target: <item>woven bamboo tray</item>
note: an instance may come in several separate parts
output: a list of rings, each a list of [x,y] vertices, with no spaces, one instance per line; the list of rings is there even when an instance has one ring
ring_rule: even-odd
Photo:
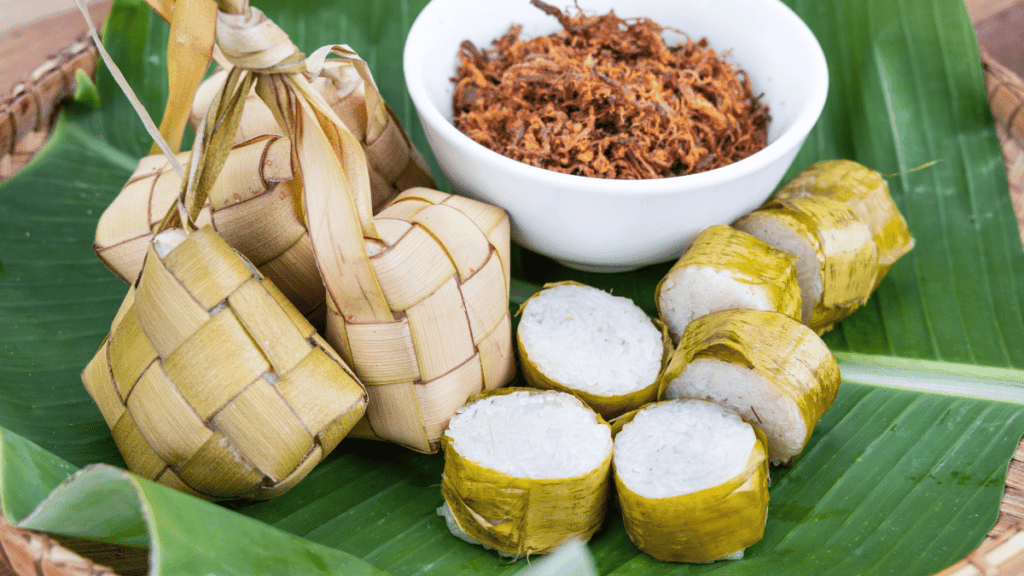
[[[61,101],[74,93],[74,70],[79,67],[91,74],[95,68],[97,53],[91,41],[82,39],[49,59],[30,74],[0,101],[0,183],[18,171],[45,142]],[[147,551],[60,536],[52,536],[15,528],[0,521],[0,576],[127,576],[146,574],[148,570]],[[1004,576],[1024,573],[1024,443],[1022,439],[1011,461],[997,523],[977,549],[958,563],[941,572],[939,576]],[[1012,202],[1023,242],[1024,238],[1024,81],[982,50],[982,59],[989,102],[1002,148]]]

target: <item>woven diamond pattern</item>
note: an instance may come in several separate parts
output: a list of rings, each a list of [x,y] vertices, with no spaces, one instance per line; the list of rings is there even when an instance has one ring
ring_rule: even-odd
[[[155,243],[150,243],[142,270],[114,320],[109,336],[82,374],[84,385],[99,407],[130,470],[139,475],[208,499],[266,499],[282,494],[302,478],[335,447],[365,413],[366,393],[348,367],[282,293],[207,225],[188,236],[161,258]]]

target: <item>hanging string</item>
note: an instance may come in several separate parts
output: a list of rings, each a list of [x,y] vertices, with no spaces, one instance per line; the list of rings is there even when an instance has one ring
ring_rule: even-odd
[[[124,93],[142,121],[146,129],[156,144],[168,159],[171,166],[180,178],[186,177],[184,169],[169,146],[160,133],[156,125],[134,92],[121,72],[105,49],[83,0],[75,0],[77,6],[85,18],[90,34],[101,56],[115,80]]]

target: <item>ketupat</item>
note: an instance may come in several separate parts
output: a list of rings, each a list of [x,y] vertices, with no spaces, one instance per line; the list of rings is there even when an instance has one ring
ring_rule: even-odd
[[[169,228],[153,238],[141,274],[128,293],[101,348],[82,373],[83,384],[100,409],[130,470],[141,476],[207,499],[267,499],[285,493],[340,443],[366,411],[366,392],[349,369],[282,293],[207,226],[189,234],[179,228]]]
[[[365,419],[354,430],[352,436],[392,441],[421,452],[437,452],[447,420],[475,393],[505,386],[516,373],[508,299],[510,276],[510,223],[504,210],[471,199],[424,188],[414,188],[403,192],[373,220],[376,238],[359,236],[360,248],[367,256],[378,306],[373,314],[353,315],[351,296],[342,292],[328,301],[325,338],[345,357],[368,390],[370,405]],[[360,229],[354,225],[348,232],[354,236]]]
[[[244,2],[222,1],[217,36],[228,59],[236,61],[198,131],[185,180],[164,182],[168,212],[154,225],[153,208],[144,212],[139,228],[157,233],[149,243],[159,247],[174,238],[166,252],[176,265],[160,267],[162,254],[151,248],[108,341],[83,374],[83,381],[101,406],[129,466],[142,475],[208,498],[269,498],[284,492],[307,473],[354,428],[373,431],[380,439],[406,441],[364,419],[368,394],[337,351],[316,333],[290,301],[226,244],[211,226],[199,227],[201,220],[218,221],[216,202],[206,203],[216,181],[232,182],[232,168],[240,166],[242,190],[216,199],[244,206],[239,217],[220,221],[256,229],[255,238],[267,240],[267,230],[247,218],[246,208],[259,214],[264,202],[245,203],[253,195],[291,207],[291,220],[304,233],[319,279],[314,288],[327,293],[328,334],[361,370],[398,347],[417,367],[435,371],[433,380],[422,374],[407,384],[414,397],[376,403],[379,415],[435,438],[418,440],[415,449],[437,450],[437,438],[451,415],[474,391],[506,384],[514,372],[508,309],[509,225],[503,210],[424,188],[404,197],[378,225],[372,218],[371,184],[365,149],[302,74],[307,62],[280,29]],[[287,137],[267,136],[245,142],[233,157],[229,152],[248,95],[254,85]],[[434,341],[453,342],[452,332],[465,332],[471,353],[452,369],[450,347],[438,356],[424,351]],[[367,312],[376,319],[395,318],[409,338],[396,342],[372,338],[348,339],[351,332],[392,334],[379,323],[366,323]],[[455,287],[434,298],[434,287],[399,279],[418,263],[428,276],[448,276],[442,287]],[[266,162],[291,171],[279,179],[265,178]],[[144,160],[142,178],[160,175],[160,162]],[[160,179],[152,177],[139,195],[146,206]],[[428,243],[435,242],[428,255],[449,254],[452,260],[419,259]],[[268,180],[286,183],[283,189],[268,193]],[[452,304],[456,314],[446,318],[440,304]],[[302,194],[295,194],[288,183],[304,183]],[[313,366],[301,358],[300,350],[317,359]],[[328,48],[351,59],[344,46]],[[150,321],[128,322],[133,318],[160,319],[159,326]],[[382,101],[366,110],[384,111]],[[373,381],[377,393],[388,383]],[[461,330],[453,329],[453,320],[465,323]],[[389,311],[389,304],[410,306]]]
[[[208,226],[200,228],[196,225],[212,186],[227,162],[228,135],[233,134],[241,115],[240,98],[226,96],[233,90],[246,94],[256,79],[236,68],[226,83],[225,97],[218,98],[197,136],[197,151],[189,157],[189,171],[163,219],[157,225],[140,272],[113,323],[110,336],[82,374],[83,383],[97,402],[130,469],[142,476],[208,499],[273,498],[294,486],[342,440],[365,412],[367,393],[343,361],[281,292]],[[221,26],[230,35],[232,26]]]
[[[240,251],[281,289],[303,314],[310,314],[320,307],[319,316],[323,317],[325,296],[319,272],[314,261],[310,242],[300,204],[292,194],[298,193],[290,160],[290,141],[279,136],[267,135],[235,145],[229,153],[222,174],[208,191],[209,199],[197,217],[197,225],[209,224],[234,248]],[[99,220],[94,247],[101,260],[124,281],[131,283],[138,275],[152,232],[177,197],[182,182],[163,156],[149,156],[141,160],[136,171]],[[191,152],[177,155],[185,162],[189,161]]]

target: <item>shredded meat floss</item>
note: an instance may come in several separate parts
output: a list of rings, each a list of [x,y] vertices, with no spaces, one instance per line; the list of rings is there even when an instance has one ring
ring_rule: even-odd
[[[480,50],[467,40],[461,44],[453,103],[455,126],[475,141],[503,155],[534,166],[575,175],[619,179],[649,179],[702,172],[724,166],[755,153],[766,145],[769,110],[753,93],[746,73],[719,57],[704,39],[667,46],[661,34],[666,29],[646,18],[623,20],[611,12],[601,16],[570,15],[538,0],[531,3],[559,20],[563,29],[552,35],[525,40],[520,37],[521,26],[514,25],[488,49]]]

